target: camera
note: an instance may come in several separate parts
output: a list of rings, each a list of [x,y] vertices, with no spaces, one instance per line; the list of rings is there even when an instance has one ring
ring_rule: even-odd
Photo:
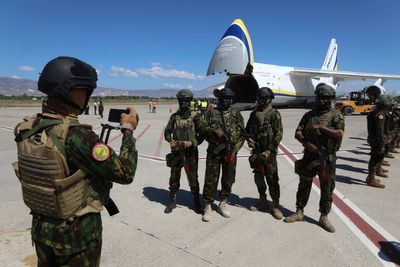
[[[110,109],[108,119],[109,122],[117,122],[119,123],[121,118],[121,114],[124,113],[128,114],[129,113],[128,109]]]

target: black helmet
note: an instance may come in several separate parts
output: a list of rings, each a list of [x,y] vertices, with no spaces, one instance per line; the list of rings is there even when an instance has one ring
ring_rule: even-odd
[[[272,90],[270,88],[266,87],[263,87],[259,89],[257,93],[257,98],[261,99],[263,98],[267,98],[274,99],[274,94]]]
[[[76,58],[62,56],[64,57],[58,57],[47,63],[40,75],[38,83],[38,90],[49,96],[59,97],[66,100],[72,88],[77,87],[86,87],[90,91],[89,96],[96,87],[97,75],[96,70],[88,64]]]
[[[335,93],[336,93],[334,89],[330,86],[325,84],[320,84],[316,87],[315,94],[318,97],[327,97],[332,99],[335,98]]]
[[[187,89],[181,89],[183,90],[179,90],[176,96],[179,99],[185,98],[188,99],[193,99],[193,95],[191,91]]]
[[[220,90],[216,89],[213,92],[214,96],[218,98],[218,99],[223,98],[233,98],[235,97],[235,93],[229,88],[224,88]]]

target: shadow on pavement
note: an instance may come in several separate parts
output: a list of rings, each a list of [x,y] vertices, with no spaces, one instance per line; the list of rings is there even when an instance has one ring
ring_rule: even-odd
[[[349,184],[366,185],[366,184],[363,180],[351,178],[346,176],[337,175],[336,178],[336,182],[346,183]]]
[[[355,167],[347,164],[337,164],[336,167],[337,168],[349,171],[351,171],[359,173],[363,173],[367,174],[368,172],[368,170],[367,169]]]
[[[400,265],[400,243],[392,241],[379,241],[380,249],[380,250],[378,254],[380,258],[388,262],[391,262],[397,265]]]
[[[169,190],[159,188],[151,187],[144,187],[143,190],[143,195],[148,199],[153,202],[157,202],[164,206],[167,206],[169,202]],[[177,205],[185,206],[191,209],[192,207],[193,194],[189,191],[184,190],[180,189],[177,193]],[[200,194],[200,198],[202,202],[202,197]]]
[[[361,159],[348,157],[338,156],[337,158],[342,160],[355,162],[364,163],[368,163],[368,160],[363,160]]]

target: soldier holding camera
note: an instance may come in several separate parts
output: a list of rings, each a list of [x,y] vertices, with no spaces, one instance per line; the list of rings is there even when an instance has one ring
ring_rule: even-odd
[[[201,212],[199,193],[198,170],[198,151],[197,147],[201,141],[199,137],[199,131],[201,127],[202,120],[197,112],[190,109],[190,105],[193,98],[193,95],[191,91],[187,89],[178,91],[177,96],[179,104],[179,110],[171,115],[164,132],[165,140],[170,143],[171,151],[166,158],[167,166],[171,168],[171,175],[169,181],[170,199],[168,204],[164,211],[166,213],[171,213],[176,206],[176,194],[180,186],[181,169],[183,167],[188,178],[190,189],[193,195],[193,208],[197,213]]]

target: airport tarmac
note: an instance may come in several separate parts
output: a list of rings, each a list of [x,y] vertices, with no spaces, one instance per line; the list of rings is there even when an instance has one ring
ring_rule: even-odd
[[[192,199],[186,177],[182,176],[180,189],[177,196],[178,207],[170,214],[163,213],[169,198],[168,186],[169,170],[165,163],[165,156],[169,151],[169,144],[163,139],[163,131],[170,115],[170,109],[176,111],[177,105],[159,105],[156,113],[149,113],[146,105],[136,106],[141,119],[135,133],[139,155],[138,166],[134,182],[129,186],[114,184],[111,195],[121,211],[112,218],[103,210],[103,242],[101,266],[342,266],[400,266],[400,195],[399,164],[400,154],[395,154],[396,159],[390,159],[389,178],[380,178],[387,188],[379,189],[366,186],[365,181],[369,156],[369,147],[367,143],[366,115],[355,115],[346,117],[346,130],[341,149],[338,153],[336,186],[333,209],[329,216],[337,232],[332,234],[325,231],[317,225],[319,217],[319,198],[318,179],[314,179],[313,189],[305,211],[306,221],[289,224],[274,219],[269,212],[252,212],[247,208],[259,198],[247,158],[250,152],[246,145],[239,151],[236,180],[229,202],[232,218],[225,219],[215,211],[219,201],[214,203],[211,222],[206,223],[201,221],[201,216],[190,209]],[[35,252],[30,239],[31,215],[22,200],[20,185],[12,170],[11,163],[16,160],[16,148],[12,129],[24,116],[39,112],[39,108],[0,108],[0,166],[2,177],[0,181],[0,266],[36,266]],[[282,210],[285,217],[295,211],[295,201],[299,177],[294,173],[294,161],[302,156],[302,146],[294,138],[294,131],[305,109],[280,109],[285,130],[278,157]],[[80,115],[80,122],[92,124],[96,133],[101,131],[100,123],[106,123],[106,118],[100,119],[98,115]],[[205,163],[207,141],[200,146],[199,179],[201,189],[204,183]],[[119,131],[112,131],[109,145],[119,152],[121,137]],[[250,112],[246,110],[243,114],[246,122]],[[109,108],[106,103],[104,114],[108,114]]]

